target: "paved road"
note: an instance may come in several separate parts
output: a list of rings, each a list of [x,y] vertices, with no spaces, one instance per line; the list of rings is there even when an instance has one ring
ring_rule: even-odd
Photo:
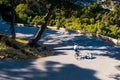
[[[0,60],[0,80],[120,80],[120,48],[115,47],[108,43],[106,43],[103,41],[98,40],[94,38],[86,37],[80,34],[70,33],[66,32],[62,32],[55,30],[54,31],[50,30],[46,30],[43,35],[41,40],[39,42],[40,44],[54,49],[54,55],[51,55],[51,56],[39,59],[27,61],[8,61]],[[82,54],[91,53],[95,56],[91,59],[77,60],[74,58],[74,53],[72,49],[73,47],[73,42],[79,43]],[[37,29],[35,28],[30,28],[16,27],[17,37],[23,38],[24,39],[28,39],[34,36],[34,35],[37,31]],[[0,32],[3,33],[8,33],[9,35],[8,27],[10,26],[7,24],[0,24]]]

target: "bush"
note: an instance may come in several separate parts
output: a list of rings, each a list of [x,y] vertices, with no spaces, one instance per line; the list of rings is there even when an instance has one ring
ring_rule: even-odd
[[[51,19],[48,24],[50,26],[55,26],[56,23],[55,20]]]
[[[36,16],[33,18],[31,23],[29,24],[39,25],[37,24],[42,24],[43,22],[43,17],[36,15],[38,16]]]
[[[30,56],[34,55],[35,55],[35,54],[32,49],[28,47],[25,47],[20,50],[27,55],[32,55]]]
[[[16,49],[20,49],[21,46],[20,45],[17,41],[11,39],[7,39],[6,41],[6,45],[7,45]]]
[[[5,36],[1,36],[0,34],[0,56],[1,54],[0,58],[3,59],[3,58],[7,60],[21,60],[30,59],[34,59],[40,56],[42,57],[50,55],[49,53],[52,52],[45,47],[41,47],[41,46],[37,44],[33,47],[32,48],[26,45],[26,41],[18,39],[16,39],[17,41],[14,40],[9,37]],[[20,42],[17,42],[18,41]]]
[[[15,10],[18,18],[19,18],[19,22],[21,22],[25,23],[27,19],[28,15],[25,11],[26,11],[28,6],[26,5],[28,4],[19,4],[16,8]]]
[[[7,36],[4,37],[0,35],[0,50],[5,50],[7,48],[6,44]]]

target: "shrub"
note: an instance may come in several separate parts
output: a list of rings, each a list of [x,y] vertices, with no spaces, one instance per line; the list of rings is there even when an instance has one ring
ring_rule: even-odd
[[[19,4],[16,8],[15,10],[18,18],[19,18],[19,22],[21,22],[25,23],[27,21],[28,15],[26,11],[28,7],[28,5],[26,4]]]
[[[16,49],[20,49],[20,47],[21,47],[17,41],[11,39],[7,39],[6,42],[7,45],[12,47]]]
[[[25,47],[20,50],[27,55],[34,55],[35,54],[32,49],[28,47]]]
[[[42,24],[43,22],[43,17],[36,15],[38,16],[35,16],[32,20],[31,24],[38,25],[38,24]]]

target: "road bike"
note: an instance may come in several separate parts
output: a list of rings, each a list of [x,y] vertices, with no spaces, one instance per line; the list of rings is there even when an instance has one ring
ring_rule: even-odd
[[[76,54],[75,52],[74,55],[75,59],[79,60],[80,59],[91,59],[95,58],[92,53],[87,53],[89,52],[83,53],[79,50]]]
[[[79,60],[78,59],[94,59],[96,57],[91,52],[82,52],[82,51],[80,51],[80,48],[78,43],[75,43],[73,40],[74,45],[78,45],[78,52],[77,52],[74,50],[76,52],[74,54],[75,59]],[[74,48],[73,49],[74,49]]]

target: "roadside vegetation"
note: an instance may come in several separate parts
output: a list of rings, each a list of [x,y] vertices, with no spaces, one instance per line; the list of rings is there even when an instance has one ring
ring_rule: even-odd
[[[84,7],[82,7],[75,12],[73,12],[66,14],[61,11],[62,10],[59,10],[55,11],[60,13],[55,13],[51,18],[50,22],[49,23],[50,26],[54,26],[58,27],[58,29],[61,27],[65,27],[67,29],[75,30],[79,30],[83,31],[90,32],[98,34],[100,34],[111,37],[117,39],[119,39],[120,41],[120,15],[119,17],[120,13],[120,10],[118,9],[120,6],[119,4],[114,5],[114,10],[112,11],[108,9],[103,9],[100,5],[96,3],[93,3],[88,6]]]
[[[16,60],[19,59],[25,59],[33,57],[38,57],[40,53],[40,56],[44,56],[49,55],[49,51],[46,55],[46,52],[44,51],[48,50],[47,48],[36,45],[37,43],[41,38],[42,34],[46,28],[46,26],[56,26],[58,30],[61,27],[63,27],[70,30],[79,30],[93,33],[100,34],[114,38],[120,40],[120,3],[116,3],[113,5],[108,4],[111,3],[112,0],[107,0],[101,3],[103,3],[107,6],[112,7],[112,10],[109,9],[111,8],[103,8],[102,5],[104,4],[100,4],[96,2],[93,1],[95,0],[19,0],[21,1],[15,0],[1,0],[0,3],[0,14],[2,17],[3,21],[10,22],[10,30],[12,38],[11,40],[9,37],[3,36],[5,37],[0,37],[0,53],[5,54],[5,56],[1,58],[14,59]],[[28,42],[18,39],[16,39],[16,34],[14,26],[15,23],[19,23],[28,24],[32,27],[37,27],[37,25],[41,25],[41,26],[38,31],[35,35],[33,39],[32,39]],[[21,57],[18,55],[22,54],[22,56]],[[12,54],[12,58],[11,57]],[[24,54],[24,58],[23,56]]]
[[[18,39],[18,38],[15,40],[7,36],[1,35],[0,36],[0,59],[11,60],[24,60],[35,59],[48,56],[52,54],[52,50],[45,48],[47,47],[42,47],[36,44],[33,48],[32,46],[32,48],[25,44],[29,43],[28,42],[24,40]]]
[[[56,8],[51,15],[51,16],[47,25],[51,26],[55,26],[59,28],[58,29],[61,27],[64,27],[68,29],[80,30],[94,33],[99,34],[100,34],[111,37],[116,39],[120,39],[120,8],[120,3],[117,3],[113,5],[110,5],[110,1],[109,0],[104,2],[104,4],[105,5],[114,9],[112,10],[111,10],[108,8],[104,8],[100,5],[103,5],[103,4],[100,4],[91,0],[91,2],[87,0],[84,1],[90,4],[85,6],[77,4],[78,5],[79,5],[75,11],[74,8],[74,7],[71,9],[66,8],[67,6],[71,6],[65,3],[65,8],[61,7],[58,5],[57,4],[60,1],[56,1],[56,4],[58,7],[56,7]],[[45,3],[44,0],[43,0],[39,2],[30,0],[23,0],[15,3],[14,7],[15,13],[15,22],[18,23],[23,23],[33,25],[42,25],[44,21],[44,17],[48,10],[48,8],[50,8],[49,4],[53,4],[55,2],[47,0]],[[1,8],[2,6],[1,13],[2,15],[4,20],[9,22],[11,19],[10,20],[10,15],[9,10],[10,12],[11,8],[9,0],[3,1],[5,0],[2,0],[0,4]],[[73,0],[76,1],[77,3],[77,0]],[[40,6],[43,5],[45,6]],[[46,2],[48,1],[48,3]],[[109,6],[108,4],[109,2]],[[63,5],[62,3],[61,5]],[[41,3],[43,4],[40,4]]]

